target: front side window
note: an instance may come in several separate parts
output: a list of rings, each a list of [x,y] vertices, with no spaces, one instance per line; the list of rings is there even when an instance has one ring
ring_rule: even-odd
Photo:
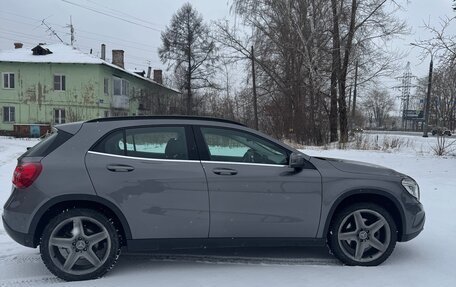
[[[189,159],[184,127],[146,127],[142,128],[131,128],[124,130],[120,130],[110,134],[96,145],[93,150],[99,152],[143,158],[184,160]]]
[[[6,122],[15,122],[15,107],[5,106],[7,107],[3,107],[3,121]]]
[[[55,109],[54,112],[54,123],[57,124],[61,124],[65,123],[65,109]]]
[[[8,89],[14,89],[15,87],[15,74],[13,73],[3,73],[3,88]]]
[[[240,131],[230,129],[214,128],[200,128],[208,149],[211,162],[212,161],[239,162],[254,163],[267,164],[288,165],[288,154],[286,150],[266,140],[252,134]]]
[[[65,75],[54,75],[54,90],[57,91],[62,91],[66,90],[66,79]]]

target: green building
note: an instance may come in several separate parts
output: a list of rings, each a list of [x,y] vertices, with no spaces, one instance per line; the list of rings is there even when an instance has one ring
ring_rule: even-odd
[[[161,70],[154,70],[152,80],[150,67],[147,73],[124,70],[124,56],[122,50],[113,50],[112,63],[105,61],[105,46],[102,45],[101,59],[64,44],[39,45],[31,49],[23,48],[21,43],[15,43],[15,49],[0,51],[0,71],[1,75],[0,100],[0,111],[1,115],[0,130],[3,134],[13,134],[21,128],[31,126],[30,133],[36,135],[38,126],[48,127],[57,124],[103,117],[133,115],[149,115],[174,113],[180,97],[179,91],[166,87],[162,83],[162,77]]]

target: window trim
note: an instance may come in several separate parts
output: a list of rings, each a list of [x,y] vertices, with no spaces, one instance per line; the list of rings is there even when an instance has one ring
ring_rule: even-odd
[[[252,163],[236,162],[214,161],[210,160],[210,154],[208,146],[206,143],[201,128],[210,128],[230,130],[248,134],[254,137],[259,138],[267,142],[276,147],[285,151],[287,155],[288,162],[292,151],[287,148],[280,145],[264,137],[251,132],[246,130],[220,126],[204,125],[195,125],[194,130],[198,148],[200,157],[202,163],[208,163],[231,164],[250,165],[261,166],[288,167],[288,165],[273,164],[265,163]]]
[[[136,160],[162,162],[179,162],[184,163],[193,162],[191,163],[197,162],[201,162],[198,160],[190,159],[186,160],[178,159],[166,159],[150,158],[138,157],[123,155],[119,155],[106,153],[89,150],[87,153],[90,154],[100,155],[114,157],[118,158],[122,158]]]
[[[53,73],[53,85],[54,91],[60,91],[58,92],[65,91],[66,91],[66,75],[64,74],[55,73],[54,75]],[[55,89],[55,83],[56,85],[55,78],[55,77],[59,77],[60,79],[60,85],[59,89]],[[64,82],[62,80],[64,77],[65,81],[64,79],[65,84],[63,85],[62,83]],[[64,86],[64,89],[62,89],[63,87]]]
[[[16,77],[14,72],[2,72],[2,84],[3,82],[2,88],[6,90],[14,90],[16,86]],[[5,75],[8,75],[8,79],[7,83],[8,85],[6,88],[5,85]],[[14,77],[12,78],[14,79],[13,83],[13,87],[11,87],[11,73]]]
[[[16,121],[16,112],[15,108],[17,107],[13,106],[3,106],[2,113],[3,111],[3,123],[9,123],[7,124],[15,123]],[[8,121],[5,121],[5,116],[4,111],[5,113],[5,108],[8,108]],[[14,109],[14,118],[12,121],[11,118],[11,109]]]

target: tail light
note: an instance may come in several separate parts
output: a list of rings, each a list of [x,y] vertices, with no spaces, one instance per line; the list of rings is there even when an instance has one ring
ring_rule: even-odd
[[[18,164],[15,169],[14,173],[13,174],[13,179],[12,181],[13,185],[20,189],[29,187],[37,179],[40,174],[42,170],[42,166],[41,163],[37,162],[28,162],[26,163]]]

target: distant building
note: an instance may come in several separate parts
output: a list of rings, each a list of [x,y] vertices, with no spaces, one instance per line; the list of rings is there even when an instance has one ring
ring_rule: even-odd
[[[84,120],[101,117],[133,115],[168,114],[175,111],[179,96],[179,91],[166,87],[162,83],[162,75],[161,70],[154,70],[154,79],[150,79],[151,69],[147,72],[141,71],[129,71],[124,68],[124,50],[112,50],[112,64],[105,60],[105,46],[102,45],[101,59],[82,52],[64,44],[45,45],[41,44],[31,49],[23,48],[21,43],[15,43],[15,49],[0,51],[0,71],[1,75],[0,100],[0,111],[1,115],[0,130],[4,134],[9,134],[29,126],[26,130],[32,134],[37,135],[40,126],[48,127],[55,124]]]

